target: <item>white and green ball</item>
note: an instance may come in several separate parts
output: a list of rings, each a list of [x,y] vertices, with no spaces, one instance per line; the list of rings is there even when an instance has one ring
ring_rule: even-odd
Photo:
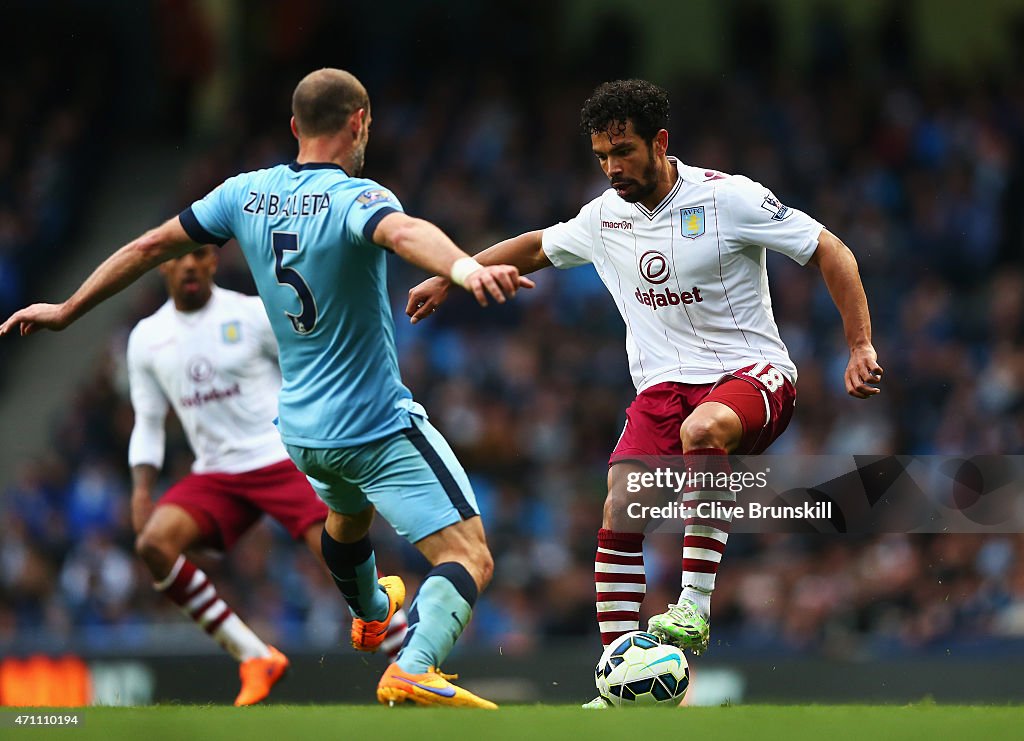
[[[607,647],[599,660],[595,670],[596,687],[600,695],[613,706],[620,707],[650,705],[678,705],[685,695],[689,684],[689,669],[685,656],[678,648],[661,642],[656,636],[642,631],[634,631],[620,637]]]

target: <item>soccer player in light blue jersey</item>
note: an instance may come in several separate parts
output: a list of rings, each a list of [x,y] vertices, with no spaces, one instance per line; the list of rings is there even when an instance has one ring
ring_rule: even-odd
[[[279,345],[283,383],[279,401],[279,429],[289,454],[330,509],[321,539],[324,558],[353,615],[352,643],[359,650],[376,651],[406,594],[400,577],[378,577],[368,529],[377,510],[433,564],[410,608],[408,634],[397,660],[382,676],[377,692],[379,701],[492,708],[496,705],[452,684],[438,669],[469,620],[476,597],[489,581],[493,567],[472,488],[452,451],[400,380],[386,283],[385,250],[469,290],[484,307],[489,297],[500,303],[534,284],[510,265],[480,266],[430,222],[407,216],[394,194],[374,181],[361,178],[371,119],[367,91],[353,75],[338,69],[321,69],[306,76],[293,91],[291,128],[300,146],[294,163],[234,176],[175,218],[133,240],[110,257],[62,304],[35,304],[15,313],[0,328],[0,336],[17,328],[23,336],[41,329],[61,330],[160,263],[208,244],[237,240],[249,264]]]

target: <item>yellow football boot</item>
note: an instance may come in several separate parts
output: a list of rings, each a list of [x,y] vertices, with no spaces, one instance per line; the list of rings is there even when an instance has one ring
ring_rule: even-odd
[[[412,674],[404,672],[396,663],[392,663],[383,675],[378,685],[377,694],[378,701],[383,704],[393,705],[407,701],[426,706],[472,707],[492,710],[497,709],[497,705],[449,682],[459,676],[444,674],[434,668],[422,674]]]

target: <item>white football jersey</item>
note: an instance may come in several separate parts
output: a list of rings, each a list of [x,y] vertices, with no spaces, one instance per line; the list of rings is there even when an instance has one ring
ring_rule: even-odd
[[[288,457],[274,422],[281,379],[277,361],[277,346],[261,299],[214,286],[210,301],[199,311],[188,313],[176,310],[171,300],[136,326],[129,337],[127,355],[132,404],[137,416],[129,450],[129,465],[148,464],[161,467],[164,453],[164,422],[169,402],[182,425],[195,456],[194,473],[242,473],[271,465]]]
[[[769,362],[795,383],[797,371],[779,334],[772,310],[766,265],[766,248],[783,253],[803,266],[815,252],[823,226],[803,212],[782,205],[767,188],[747,178],[689,166],[670,158],[680,174],[673,188],[655,210],[621,200],[611,188],[583,207],[576,217],[543,230],[543,249],[554,266],[566,269],[591,262],[614,299],[626,326],[626,346],[632,378],[638,392],[666,380],[697,384],[713,383],[725,374],[757,362]]]

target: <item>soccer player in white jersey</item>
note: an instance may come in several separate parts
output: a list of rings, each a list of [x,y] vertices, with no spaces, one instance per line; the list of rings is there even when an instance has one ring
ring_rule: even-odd
[[[644,80],[627,80],[601,84],[583,106],[580,125],[612,187],[589,203],[572,220],[506,240],[475,256],[481,264],[512,263],[524,274],[552,265],[561,269],[592,263],[616,303],[626,326],[626,348],[637,397],[626,412],[626,426],[610,459],[607,495],[595,562],[596,610],[604,645],[639,627],[639,609],[646,589],[642,550],[644,522],[629,518],[626,477],[645,457],[681,455],[689,471],[728,471],[728,454],[761,453],[784,431],[793,413],[797,373],[773,319],[765,261],[767,248],[819,270],[842,317],[850,355],[844,378],[848,394],[862,400],[877,394],[882,372],[872,345],[869,313],[855,258],[842,241],[809,216],[782,204],[768,188],[747,178],[684,164],[667,155],[669,102],[666,92]],[[708,645],[711,594],[730,528],[727,521],[694,517],[685,521],[682,560],[682,589],[677,603],[650,621],[648,629],[667,641],[699,653]],[[447,296],[449,281],[434,277],[411,290],[407,311],[414,323],[430,315]],[[736,499],[728,490],[684,491],[684,504]]]
[[[128,450],[133,479],[132,520],[137,536],[136,549],[153,576],[156,588],[175,603],[240,663],[241,690],[234,704],[249,705],[262,701],[288,668],[288,660],[280,651],[264,643],[219,597],[210,579],[183,554],[199,545],[227,550],[265,513],[276,519],[297,540],[303,541],[320,561],[320,539],[328,509],[288,457],[273,421],[281,382],[277,345],[261,299],[217,287],[213,281],[218,256],[209,245],[159,266],[170,298],[157,312],[139,322],[129,337],[128,367],[135,421]],[[175,484],[154,505],[153,496],[165,449],[165,420],[169,406],[175,410],[196,458],[191,474]],[[404,613],[392,621],[383,649],[396,651],[405,635]]]

